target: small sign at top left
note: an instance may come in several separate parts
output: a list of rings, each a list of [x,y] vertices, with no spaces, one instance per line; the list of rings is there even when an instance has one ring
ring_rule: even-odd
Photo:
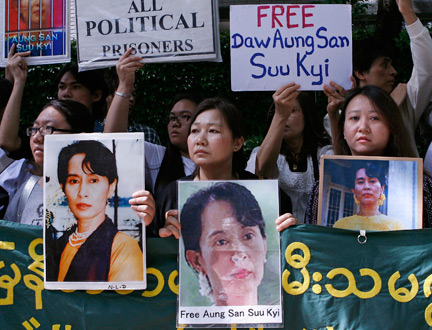
[[[0,66],[5,66],[7,62],[11,48],[15,43],[15,52],[23,52],[30,51],[30,55],[27,61],[28,64],[48,64],[70,62],[69,4],[69,0],[0,0],[0,23],[0,34],[4,40],[0,44]]]

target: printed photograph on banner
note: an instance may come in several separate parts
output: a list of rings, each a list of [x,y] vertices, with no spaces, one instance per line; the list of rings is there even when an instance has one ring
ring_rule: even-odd
[[[0,66],[5,66],[9,57],[15,52],[25,52],[30,51],[30,55],[27,60],[27,64],[46,64],[70,62],[69,11],[69,0],[0,0],[0,15],[1,19],[0,30],[0,34],[3,40],[0,47],[1,51]]]
[[[145,63],[156,62],[221,61],[219,33],[219,10],[217,0],[106,0],[75,0],[76,8],[77,41],[78,51],[78,63],[81,70],[87,70],[115,65],[117,61],[129,48],[133,48],[132,55],[140,56]]]
[[[179,219],[181,226],[181,235],[179,243],[179,305],[177,319],[178,326],[192,327],[198,325],[215,325],[220,326],[234,324],[253,327],[283,327],[281,287],[280,244],[279,234],[276,230],[275,221],[279,214],[278,187],[278,180],[242,180],[238,181],[178,181]]]
[[[72,289],[117,290],[146,289],[145,240],[145,228],[140,217],[130,206],[129,202],[134,192],[144,189],[144,133],[120,133],[106,134],[94,133],[92,134],[54,134],[45,136],[44,153],[44,248],[45,270],[45,289]]]
[[[236,5],[230,6],[231,85],[232,91],[274,91],[291,81],[301,85],[301,90],[322,90],[324,83],[328,85],[330,81],[336,82],[348,90],[353,86],[349,78],[352,74],[352,38],[351,5],[321,4],[264,4],[260,5]]]
[[[423,178],[423,163],[421,158],[372,157],[350,156],[336,156],[326,155],[321,158],[318,216],[317,223],[329,227],[355,230],[382,231],[412,229],[422,229]]]

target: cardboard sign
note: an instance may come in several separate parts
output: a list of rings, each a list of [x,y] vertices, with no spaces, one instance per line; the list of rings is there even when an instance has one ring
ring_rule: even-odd
[[[115,65],[116,61],[130,48],[134,49],[133,55],[141,56],[145,62],[204,61],[220,61],[220,48],[218,24],[218,9],[216,0],[120,0],[97,0],[93,1],[77,0],[76,5],[78,44],[78,60],[80,69],[84,70]]]
[[[8,0],[0,0],[0,35],[3,41],[0,44],[0,66],[6,66],[9,51],[12,45],[16,44],[15,52],[22,52],[31,51],[30,57],[26,60],[28,64],[46,64],[70,62],[69,14],[69,0],[30,0],[26,1]]]
[[[322,90],[323,85],[333,81],[347,89],[351,88],[351,83],[349,78],[352,73],[352,48],[351,5],[291,5],[256,5],[230,6],[231,54],[231,79],[233,91],[254,91],[275,90],[284,84],[291,82],[295,82],[301,85],[301,90]]]

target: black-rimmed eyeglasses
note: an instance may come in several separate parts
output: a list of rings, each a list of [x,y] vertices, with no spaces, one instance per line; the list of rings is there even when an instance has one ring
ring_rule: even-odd
[[[59,132],[74,133],[74,131],[73,130],[63,129],[53,128],[55,127],[44,125],[46,126],[36,127],[28,127],[26,130],[27,137],[28,136],[34,136],[38,131],[42,136],[49,135],[50,135],[57,131]]]
[[[175,121],[180,124],[184,124],[188,122],[191,118],[191,116],[189,115],[184,114],[184,115],[175,116],[173,115],[168,116],[167,119],[168,124],[174,124]]]

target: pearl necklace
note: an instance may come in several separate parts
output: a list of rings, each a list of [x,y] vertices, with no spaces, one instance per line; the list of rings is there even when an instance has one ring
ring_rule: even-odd
[[[80,233],[76,230],[78,230],[78,226],[73,234],[69,236],[69,243],[72,247],[81,246],[85,241],[94,231],[94,229],[91,230],[86,232]]]

